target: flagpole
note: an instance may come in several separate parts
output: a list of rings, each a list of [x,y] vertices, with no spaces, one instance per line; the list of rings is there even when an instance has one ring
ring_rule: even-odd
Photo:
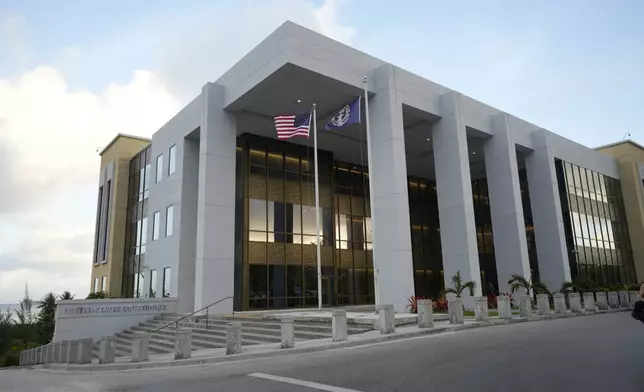
[[[316,246],[317,266],[318,308],[322,309],[322,284],[321,261],[320,226],[319,188],[318,165],[317,129],[316,106],[314,102],[313,107],[313,114],[312,121],[313,125],[314,147],[314,170],[315,192],[315,201],[316,223]]]
[[[372,239],[372,256],[374,272],[374,300],[377,312],[379,303],[379,271],[376,263],[375,250],[375,215],[373,175],[372,158],[372,151],[370,133],[368,98],[368,79],[366,75],[363,81],[364,85],[365,107],[365,120],[366,128],[367,150],[368,159],[369,181],[370,203]]]

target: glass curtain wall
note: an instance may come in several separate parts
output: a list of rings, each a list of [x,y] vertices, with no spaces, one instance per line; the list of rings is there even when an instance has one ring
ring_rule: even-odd
[[[566,239],[572,279],[580,278],[591,281],[601,286],[611,286],[635,283],[634,266],[623,201],[620,181],[568,162],[555,159]]]
[[[123,297],[132,297],[136,298],[145,296],[148,292],[144,283],[144,275],[143,266],[145,265],[146,243],[149,189],[150,185],[151,167],[150,147],[148,147],[133,157],[130,162],[130,173],[128,195],[128,207],[126,231],[125,261],[124,266],[122,292]]]

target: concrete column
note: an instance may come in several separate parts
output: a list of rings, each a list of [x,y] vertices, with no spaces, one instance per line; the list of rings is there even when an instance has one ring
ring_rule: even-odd
[[[508,114],[501,113],[492,118],[493,136],[484,143],[485,164],[494,242],[495,257],[499,288],[500,292],[510,292],[510,288],[507,282],[512,274],[520,274],[529,279],[531,275],[527,247],[524,216],[522,205],[515,142],[510,128]]]
[[[116,337],[114,336],[106,336],[101,339],[99,346],[99,364],[113,363],[115,361],[115,357]]]
[[[229,355],[241,353],[242,349],[241,323],[237,322],[228,323],[226,331],[226,355]]]
[[[441,119],[434,125],[432,133],[435,171],[439,212],[441,243],[443,259],[444,276],[446,287],[450,287],[452,278],[459,270],[464,281],[473,281],[477,282],[474,296],[481,296],[481,285],[480,272],[472,195],[468,145],[465,125],[460,105],[461,95],[455,92],[447,92],[440,97]],[[469,309],[473,307],[467,291],[463,297],[465,305]]]
[[[583,306],[585,311],[588,312],[592,312],[596,311],[595,302],[595,297],[593,292],[584,292],[583,295]]]
[[[379,325],[381,334],[389,334],[395,332],[395,319],[394,306],[390,304],[380,304],[379,307]]]
[[[235,197],[236,128],[236,120],[234,115],[223,110],[225,91],[224,86],[208,83],[202,89],[203,108],[200,135],[199,177],[197,205],[197,224],[194,309],[197,310],[228,296],[234,295]],[[233,309],[233,300],[227,300],[209,309],[211,314],[231,313]]]
[[[332,311],[332,339],[334,342],[347,340],[348,335],[347,324],[347,316],[345,310],[340,310],[336,309]]]
[[[556,293],[554,294],[553,295],[553,300],[555,309],[555,313],[559,315],[565,315],[567,311],[565,297],[565,295],[561,293]]]
[[[458,297],[452,297],[448,299],[448,310],[449,320],[450,324],[464,324],[463,303],[462,298]]]
[[[526,169],[528,180],[531,208],[532,213],[540,276],[540,280],[551,288],[560,287],[563,281],[571,281],[571,277],[566,244],[557,178],[554,161],[554,156],[550,147],[549,134],[546,130],[538,130],[532,133],[532,138],[534,150],[525,156]]]
[[[141,362],[148,361],[149,357],[149,333],[139,331],[134,333],[132,340],[131,362]]]
[[[175,360],[191,358],[192,346],[192,341],[191,337],[192,331],[187,329],[180,329],[175,331],[174,352],[174,358]]]
[[[475,297],[473,298],[476,321],[489,321],[489,314],[487,297],[482,296],[480,297]]]
[[[73,340],[71,341],[70,342],[67,357],[67,361],[65,362],[69,364],[78,363],[79,340]]]
[[[519,298],[519,305],[520,317],[527,318],[533,317],[532,316],[532,300],[531,296],[527,295],[520,295]]]
[[[634,307],[636,303],[639,299],[639,292],[637,291],[629,291],[630,306]]]
[[[541,315],[550,315],[551,313],[550,307],[549,296],[548,294],[537,294],[537,302],[538,314]]]
[[[619,308],[619,297],[617,292],[611,291],[613,292],[608,292],[608,304],[610,308],[615,309]]]
[[[61,361],[60,362],[62,347],[62,342],[58,341],[60,342],[54,342],[54,357],[53,362],[56,363],[60,363]]]
[[[295,343],[294,334],[294,318],[281,318],[281,348],[290,348],[294,347]]]
[[[78,355],[78,359],[77,363],[82,364],[90,364],[92,361],[92,353],[93,343],[94,343],[92,338],[82,338],[79,340]]]
[[[427,299],[417,300],[418,314],[418,328],[433,328],[434,324],[433,323],[433,306],[432,301]]]
[[[619,293],[618,291],[620,307],[624,308],[629,307],[630,307],[630,302],[629,295],[628,291],[620,291]]]
[[[47,363],[55,363],[56,361],[56,353],[55,351],[57,342],[51,342],[48,347],[47,354]]]
[[[505,295],[498,295],[497,298],[497,307],[498,315],[499,319],[511,319],[512,317],[511,300],[509,296]]]
[[[376,272],[375,274],[376,304],[393,304],[395,312],[404,312],[407,304],[406,299],[414,294],[414,276],[412,258],[408,195],[408,186],[401,95],[396,88],[393,65],[384,65],[375,71],[375,95],[369,99],[369,105],[371,148],[373,173],[369,176],[373,189],[371,213],[374,219],[374,245],[373,255]]]
[[[571,312],[576,313],[581,313],[582,309],[581,304],[580,294],[575,292],[571,292],[573,293],[568,293],[568,300],[570,307]]]
[[[69,351],[70,341],[68,340],[63,340],[61,343],[61,348],[60,355],[58,358],[58,362],[61,363],[67,363],[67,360]]]
[[[608,305],[607,293],[605,292],[596,292],[596,301],[597,309],[600,310],[608,310],[609,306]]]

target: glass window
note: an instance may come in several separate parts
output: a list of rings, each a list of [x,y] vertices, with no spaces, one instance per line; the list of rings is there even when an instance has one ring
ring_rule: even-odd
[[[163,154],[160,154],[156,159],[156,170],[155,183],[159,183],[162,179],[163,167]]]
[[[158,270],[155,269],[151,270],[151,275],[149,291],[149,297],[151,298],[155,298],[156,296],[156,291],[157,275],[157,271]]]
[[[166,297],[170,297],[170,287],[171,273],[171,269],[170,267],[166,267],[163,271],[163,292],[162,294],[164,298]]]
[[[145,179],[144,184],[144,197],[142,198],[147,199],[149,196],[150,183],[151,169],[151,164],[147,164],[144,170],[144,175]]]
[[[267,219],[266,210],[266,200],[249,199],[249,230],[266,231],[266,223]]]
[[[97,276],[94,281],[94,283],[93,292],[96,293],[100,292],[99,279]]]
[[[316,218],[315,211],[316,211],[314,206],[308,206],[304,205],[306,206],[302,206],[302,232],[305,234],[311,234],[316,235]]]
[[[169,148],[169,158],[168,175],[172,175],[176,170],[176,145],[173,146]]]
[[[153,215],[153,236],[152,240],[154,241],[159,239],[160,227],[160,212],[155,212]]]
[[[147,225],[148,219],[147,217],[142,219],[141,224],[141,249],[140,253],[142,254],[146,253],[147,233]]]
[[[101,280],[101,291],[106,293],[108,292],[107,285],[107,276],[103,276]]]
[[[172,205],[166,208],[166,225],[165,236],[167,237],[172,235],[173,233],[173,224],[174,206]]]

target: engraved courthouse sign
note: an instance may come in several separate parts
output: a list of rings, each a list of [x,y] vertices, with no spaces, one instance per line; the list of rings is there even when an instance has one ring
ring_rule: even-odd
[[[124,305],[102,306],[86,306],[68,307],[63,310],[65,314],[73,315],[94,314],[114,314],[137,313],[144,313],[165,312],[167,308],[166,304],[146,304],[144,305]]]

